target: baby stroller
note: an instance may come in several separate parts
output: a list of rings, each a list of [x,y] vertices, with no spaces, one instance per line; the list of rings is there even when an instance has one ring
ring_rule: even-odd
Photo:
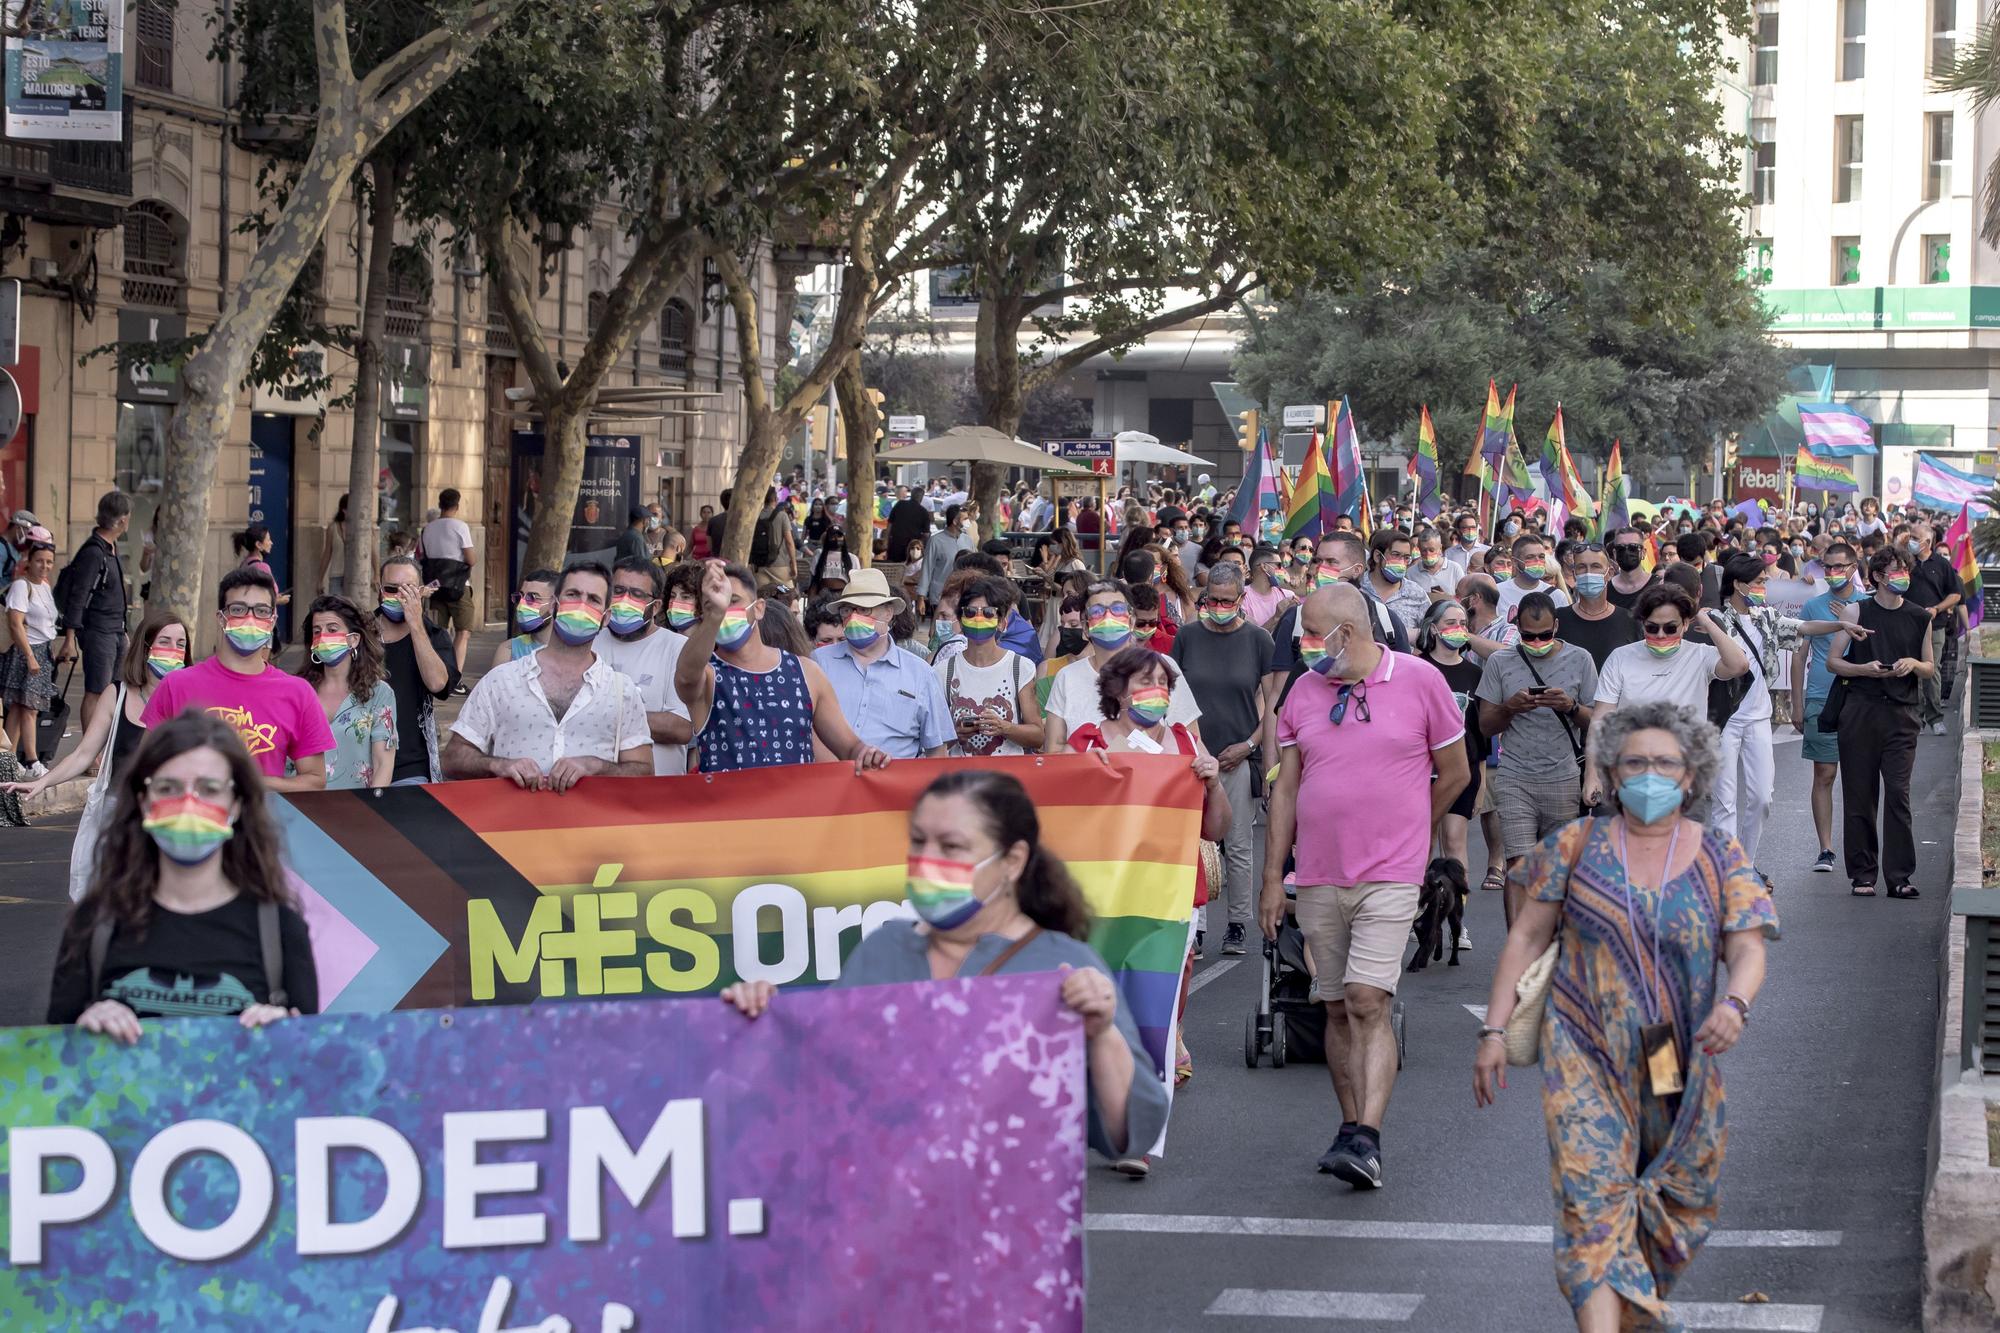
[[[1257,1008],[1246,1017],[1245,1066],[1256,1069],[1261,1054],[1268,1048],[1273,1068],[1283,1068],[1288,1060],[1324,1064],[1326,1009],[1312,994],[1312,976],[1306,961],[1306,946],[1293,913],[1288,909],[1276,940],[1264,940],[1262,951],[1263,983]],[[1405,1052],[1405,1016],[1401,995],[1392,999],[1391,1022],[1398,1052],[1398,1070],[1403,1067]],[[1288,901],[1294,896],[1287,884]]]

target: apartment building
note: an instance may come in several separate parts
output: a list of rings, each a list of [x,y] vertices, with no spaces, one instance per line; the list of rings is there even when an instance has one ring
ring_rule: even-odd
[[[2000,254],[1980,239],[1983,174],[2000,146],[2000,113],[1976,114],[1969,98],[1937,92],[1933,81],[1991,15],[1993,0],[1756,0],[1752,31],[1740,45],[1737,73],[1720,88],[1728,127],[1745,135],[1746,267],[1771,309],[1774,335],[1814,364],[1833,366],[1833,396],[1874,420],[1882,457],[1862,462],[1863,486],[1896,501],[1906,497],[1917,450],[1940,454],[1991,472],[2000,413]]]
[[[180,392],[173,365],[120,366],[116,345],[197,335],[213,323],[255,247],[237,228],[257,205],[258,156],[239,141],[225,98],[226,67],[208,59],[211,36],[198,7],[137,0],[125,22],[125,134],[122,142],[40,142],[0,138],[0,275],[23,280],[20,359],[10,370],[22,388],[25,423],[0,449],[0,516],[27,506],[72,550],[89,530],[97,495],[115,486],[133,495],[136,513],[125,551],[136,586],[144,538],[156,515],[167,426]],[[520,464],[516,433],[536,428],[505,395],[529,382],[476,270],[446,235],[429,257],[428,274],[399,274],[392,285],[378,493],[384,531],[415,528],[442,488],[458,488],[485,572],[473,585],[489,618],[503,613]],[[646,408],[592,425],[635,462],[638,495],[663,501],[673,521],[686,523],[730,481],[745,428],[733,317],[712,274],[690,276],[610,379],[610,386],[677,387],[709,395],[670,405],[700,409],[692,417]],[[243,393],[216,476],[206,557],[210,581],[235,562],[229,536],[254,521],[273,531],[273,571],[304,602],[318,587],[329,524],[348,485],[353,413],[319,399],[262,389]],[[575,362],[630,247],[609,203],[541,283],[540,314],[558,357]],[[341,204],[307,276],[331,326],[359,325],[367,225],[352,196]],[[769,345],[781,348],[791,303],[786,282],[806,265],[763,254],[754,269]],[[344,348],[321,348],[338,398],[352,386],[354,359]],[[778,356],[767,356],[759,372],[774,379]]]

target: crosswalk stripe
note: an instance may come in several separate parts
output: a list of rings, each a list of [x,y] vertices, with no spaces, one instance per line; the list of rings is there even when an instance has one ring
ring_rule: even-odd
[[[1139,1233],[1395,1241],[1450,1241],[1552,1245],[1554,1228],[1544,1225],[1490,1224],[1450,1222],[1409,1222],[1138,1213],[1096,1213],[1085,1216],[1089,1231]],[[1842,1244],[1842,1231],[1765,1230],[1718,1230],[1710,1235],[1707,1245],[1731,1248],[1833,1248]]]
[[[1403,1322],[1410,1319],[1424,1299],[1417,1294],[1302,1290],[1230,1289],[1223,1290],[1204,1312],[1210,1315],[1225,1315]]]
[[[1673,1301],[1671,1308],[1688,1328],[1711,1330],[1762,1330],[1780,1333],[1819,1333],[1824,1312],[1822,1305],[1750,1304]]]
[[[1197,973],[1189,983],[1189,995],[1194,994],[1221,975],[1240,965],[1244,960],[1240,958],[1230,958],[1216,963]]]

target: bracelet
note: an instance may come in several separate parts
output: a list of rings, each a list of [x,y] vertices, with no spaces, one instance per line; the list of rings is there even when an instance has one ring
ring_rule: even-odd
[[[1478,1036],[1480,1040],[1496,1037],[1504,1039],[1506,1035],[1506,1028],[1487,1025],[1481,1025]]]
[[[1743,1021],[1747,1025],[1750,1019],[1750,1005],[1740,997],[1732,993],[1725,996],[1723,1003],[1735,1008],[1739,1013]]]

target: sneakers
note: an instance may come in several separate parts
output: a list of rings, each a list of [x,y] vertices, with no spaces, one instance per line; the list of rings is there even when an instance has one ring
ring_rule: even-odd
[[[1246,951],[1246,932],[1243,923],[1229,923],[1221,949],[1222,955],[1244,955]]]
[[[1114,1170],[1134,1180],[1142,1180],[1148,1177],[1150,1170],[1149,1157],[1142,1155],[1119,1158],[1113,1164]]]
[[[1930,735],[1937,736],[1942,736],[1947,734],[1947,728],[1944,722],[1942,720],[1931,723],[1928,729]]]
[[[1817,873],[1830,873],[1835,869],[1836,863],[1835,853],[1829,849],[1821,852],[1811,868]]]
[[[1344,1123],[1339,1129],[1333,1142],[1317,1163],[1318,1172],[1325,1174],[1334,1173],[1337,1164],[1343,1160],[1351,1152],[1354,1128]]]
[[[38,760],[26,766],[23,771],[27,779],[34,780],[46,776],[48,770],[45,764]]]
[[[1204,959],[1205,931],[1197,931],[1191,957],[1197,961]]]
[[[1380,1145],[1370,1136],[1357,1131],[1345,1139],[1337,1138],[1334,1144],[1320,1160],[1319,1169],[1334,1176],[1357,1189],[1380,1189],[1383,1183]]]
[[[1468,929],[1460,927],[1456,946],[1459,951],[1469,951],[1472,947],[1471,937]]]

